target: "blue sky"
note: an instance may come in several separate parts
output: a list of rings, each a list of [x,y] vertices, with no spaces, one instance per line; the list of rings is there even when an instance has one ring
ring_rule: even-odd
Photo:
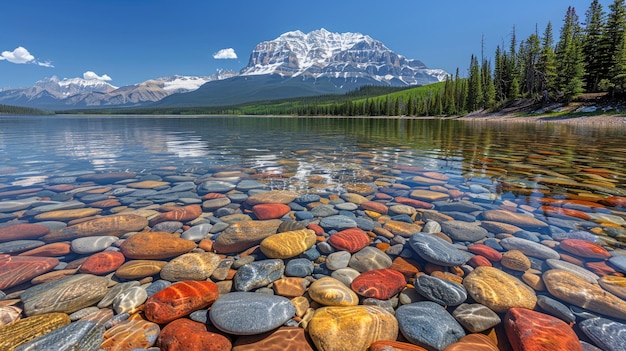
[[[62,78],[81,77],[85,74],[110,80],[111,84],[121,86],[169,75],[209,75],[220,69],[239,70],[246,65],[251,51],[257,43],[275,38],[285,32],[298,29],[307,32],[321,28],[334,32],[360,32],[381,41],[389,48],[406,57],[421,60],[429,67],[445,69],[452,74],[457,67],[465,74],[471,53],[480,55],[481,34],[485,36],[485,54],[492,57],[497,44],[508,44],[512,27],[516,27],[518,39],[526,38],[538,26],[541,34],[549,20],[554,24],[556,38],[568,5],[574,6],[582,21],[591,0],[476,0],[442,0],[434,1],[418,0],[376,1],[370,0],[348,1],[334,0],[294,1],[275,0],[269,1],[240,0],[226,1],[192,0],[8,0],[0,5],[0,89],[31,86],[41,78],[55,76]],[[237,59],[217,59],[213,57],[220,49],[232,48]],[[611,0],[601,1],[606,12]]]

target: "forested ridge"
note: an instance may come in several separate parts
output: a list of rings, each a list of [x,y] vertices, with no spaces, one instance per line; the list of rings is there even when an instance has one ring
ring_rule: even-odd
[[[0,104],[0,114],[4,114],[25,115],[34,115],[53,114],[53,113],[34,108],[6,105]]]

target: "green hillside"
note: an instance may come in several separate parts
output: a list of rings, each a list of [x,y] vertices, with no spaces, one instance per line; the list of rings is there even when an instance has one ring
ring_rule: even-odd
[[[53,114],[52,112],[44,111],[39,109],[26,107],[6,105],[0,104],[0,114],[19,115],[46,115]]]

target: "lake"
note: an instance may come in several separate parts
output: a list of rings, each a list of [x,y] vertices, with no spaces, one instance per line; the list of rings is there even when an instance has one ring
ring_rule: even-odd
[[[223,295],[244,299],[227,302],[243,309],[225,321],[219,316],[211,316],[212,323],[227,336],[242,334],[228,328],[239,318],[249,318],[248,299],[226,291],[258,291],[291,298],[304,295],[304,290],[281,288],[281,280],[296,278],[309,283],[330,275],[345,283],[348,276],[361,284],[387,284],[384,279],[335,274],[343,268],[364,276],[378,269],[394,269],[407,279],[390,295],[365,295],[362,291],[386,291],[381,287],[351,288],[360,294],[358,304],[374,304],[399,311],[398,302],[408,309],[421,300],[435,301],[451,314],[460,303],[440,302],[427,287],[420,287],[419,271],[442,281],[456,281],[470,303],[480,302],[505,319],[508,308],[531,307],[550,317],[589,326],[572,332],[575,338],[600,346],[610,331],[601,317],[623,323],[626,319],[626,252],[622,249],[626,239],[626,128],[539,123],[513,123],[432,119],[374,118],[103,116],[0,116],[0,299],[18,298],[21,290],[62,278],[44,276],[68,269],[101,277],[116,271],[116,281],[139,281],[150,296],[150,283],[163,282],[164,286],[183,280],[214,280]],[[270,278],[217,274],[212,271],[199,279],[186,276],[183,262],[168,275],[158,272],[182,253],[131,253],[124,242],[149,230],[174,234],[200,251],[217,253],[227,267],[251,254],[257,264],[279,264],[279,274]],[[250,335],[305,321],[311,328],[321,322],[298,310],[287,317],[266,314],[252,325]],[[122,261],[110,270],[94,272],[80,267],[86,259],[100,252],[123,252]],[[141,258],[159,261],[159,269],[131,277],[121,267]],[[103,222],[98,230],[75,227],[99,219],[111,220],[124,215],[139,217],[138,228]],[[354,247],[354,237],[347,235],[340,244],[330,238],[351,228],[363,232],[366,247]],[[296,274],[288,265],[297,258],[307,258],[312,264],[308,274]],[[410,322],[396,314],[403,337],[419,345]],[[369,247],[378,261],[359,266],[352,259]],[[123,302],[134,314],[146,300],[130,294]],[[302,231],[272,246],[262,240],[278,233]],[[310,335],[314,344],[342,340],[340,335]],[[493,282],[493,295],[468,281]],[[29,233],[17,229],[24,224],[37,224],[40,232]],[[22,318],[38,314],[21,301]],[[154,341],[144,348],[154,345],[158,331],[139,325]],[[87,306],[60,306],[56,311],[73,312]],[[22,265],[48,268],[13,273]],[[562,280],[581,280],[579,287],[564,286]],[[489,275],[504,271],[510,284]],[[105,333],[102,340],[110,346],[118,339]],[[580,289],[591,302],[581,300],[573,289]],[[49,250],[50,245],[66,245],[66,251]],[[421,298],[403,291],[416,286]],[[376,337],[363,325],[363,338]],[[441,257],[430,256],[424,247],[434,249]],[[191,318],[205,323],[208,313]],[[329,301],[308,300],[318,305],[331,305]],[[112,238],[104,246],[96,238]],[[430,319],[426,324],[437,325],[443,321]],[[34,257],[31,263],[14,257]],[[287,249],[301,246],[301,250],[285,253]],[[461,332],[469,333],[468,325],[462,324]],[[348,252],[342,259],[335,253]],[[562,305],[569,312],[557,312]],[[298,235],[314,235],[300,240]]]

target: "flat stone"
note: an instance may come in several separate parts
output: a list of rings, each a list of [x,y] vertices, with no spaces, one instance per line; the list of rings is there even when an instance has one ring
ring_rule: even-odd
[[[624,256],[614,256],[608,259],[608,263],[612,266],[615,267],[618,272],[625,273],[626,275],[626,255],[622,255]]]
[[[208,223],[203,223],[201,224],[195,225],[181,234],[181,238],[192,241],[197,242],[203,239],[207,238],[210,232],[212,225]]]
[[[346,285],[337,279],[330,277],[324,277],[313,282],[308,289],[308,293],[311,299],[325,306],[353,306],[358,305],[359,301],[357,294]]]
[[[80,182],[93,182],[97,184],[112,184],[122,180],[133,179],[137,176],[135,172],[108,172],[106,173],[98,173],[86,174],[78,176],[76,180]]]
[[[288,298],[277,296],[248,292],[232,292],[218,298],[213,304],[209,312],[209,317],[213,325],[220,330],[227,333],[237,335],[252,335],[264,333],[277,328],[293,317],[295,313],[295,308]]]
[[[129,237],[121,244],[120,248],[125,257],[135,259],[164,259],[174,257],[189,252],[196,246],[194,242],[180,238],[176,235],[164,232],[140,232]]]
[[[463,283],[468,293],[475,301],[484,305],[496,312],[503,313],[513,307],[521,307],[529,309],[534,309],[537,299],[535,293],[532,289],[515,277],[493,267],[480,266],[467,275],[463,281]]]
[[[410,237],[409,242],[411,248],[423,259],[431,263],[443,266],[458,266],[463,264],[468,261],[469,257],[454,246],[446,241],[434,235],[422,233],[416,233]]]
[[[305,277],[312,274],[314,269],[314,265],[309,259],[303,258],[297,258],[288,261],[286,265],[284,274],[287,276],[298,277]]]
[[[316,235],[314,231],[309,229],[302,229],[300,230],[290,231],[284,232],[269,236],[261,241],[260,245],[260,249],[263,254],[269,258],[284,259],[291,258],[299,255],[316,244]]]
[[[210,199],[207,200],[202,203],[202,208],[209,211],[218,209],[224,207],[228,205],[232,202],[229,198],[222,194],[219,194],[223,196],[223,197],[214,198]]]
[[[366,197],[360,194],[349,192],[341,195],[342,199],[348,202],[354,203],[358,205],[361,203],[369,201]]]
[[[387,220],[383,226],[383,228],[389,231],[395,235],[399,235],[405,237],[409,237],[414,234],[418,233],[422,230],[421,226],[413,223],[409,223],[401,221],[391,220]]]
[[[284,272],[284,262],[280,259],[267,259],[246,264],[238,269],[233,279],[234,286],[237,291],[248,291],[265,286],[280,278]]]
[[[3,306],[1,307],[0,308],[0,327],[1,327],[14,322],[20,319],[22,310],[21,308],[14,306]]]
[[[487,221],[500,222],[510,224],[525,229],[533,230],[534,229],[539,230],[548,228],[548,224],[537,219],[529,215],[503,210],[489,210],[482,213],[482,219]]]
[[[393,269],[385,268],[387,269],[377,269],[364,272],[353,280],[351,286],[352,290],[361,296],[383,300],[387,300],[399,293],[406,285],[406,282],[403,274]]]
[[[571,325],[576,321],[576,316],[570,311],[569,307],[558,301],[548,296],[544,295],[537,295],[537,304],[541,309],[544,312],[560,319]]]
[[[163,328],[158,337],[157,344],[160,350],[167,351],[176,351],[180,350],[191,351],[230,351],[232,347],[230,340],[226,336],[208,331],[205,324],[196,322],[185,318],[174,320]]]
[[[142,181],[131,183],[126,184],[126,186],[130,188],[143,189],[152,189],[164,187],[169,185],[171,183],[167,182],[154,180],[145,180],[143,181]]]
[[[271,235],[275,234],[282,221],[278,219],[264,220],[253,221],[251,220],[233,223],[220,234],[214,242],[213,248],[218,253],[228,253],[241,252],[259,244],[262,240]]]
[[[501,240],[499,244],[508,250],[518,250],[525,254],[525,255],[535,257],[541,259],[559,259],[560,257],[559,253],[552,249],[544,245],[529,240],[516,237],[508,237]]]
[[[15,240],[15,241],[0,243],[0,255],[5,254],[16,254],[24,251],[31,250],[44,245],[45,242],[38,240]]]
[[[599,259],[603,260],[611,257],[611,255],[606,249],[599,245],[585,240],[577,239],[565,239],[559,243],[559,248],[569,253],[582,257],[595,259]]]
[[[93,216],[98,214],[103,210],[99,208],[79,208],[81,209],[58,210],[37,214],[34,218],[38,221],[70,221],[75,219]]]
[[[116,251],[107,251],[93,254],[86,259],[80,267],[79,270],[81,273],[97,275],[103,275],[107,274],[116,270],[124,263],[125,259],[124,255],[120,252]]]
[[[192,204],[185,206],[179,207],[167,212],[158,215],[150,219],[149,224],[152,227],[159,223],[168,221],[183,222],[187,222],[197,218],[202,214],[202,207],[197,204]]]
[[[45,242],[70,241],[80,237],[101,236],[105,235],[112,236],[120,236],[129,232],[140,231],[148,225],[148,221],[145,217],[134,214],[118,214],[105,217],[93,219],[88,221],[69,226],[65,228],[54,231],[42,237]]]
[[[51,257],[64,256],[69,254],[71,252],[71,248],[70,244],[66,242],[60,243],[52,243],[43,245],[32,249],[27,251],[22,252],[17,256],[28,256]]]
[[[58,312],[71,313],[92,305],[101,300],[107,292],[108,278],[85,274],[71,276],[55,281],[34,286],[24,291],[20,297],[23,303],[25,315],[30,316],[54,312]]]
[[[347,286],[351,286],[352,283],[361,273],[354,269],[349,267],[347,268],[342,268],[332,272],[331,277],[336,279],[340,281],[342,283]]]
[[[429,300],[437,303],[443,306],[456,306],[467,300],[467,292],[463,285],[445,280],[440,278],[427,275],[419,275],[415,281],[414,284],[416,291]]]
[[[154,345],[160,332],[160,327],[155,323],[139,319],[130,319],[115,325],[106,331],[104,334],[105,341],[100,346],[100,348],[109,351],[120,351],[142,349],[147,349]]]
[[[183,281],[171,285],[161,290],[148,298],[144,306],[144,312],[147,319],[158,324],[163,324],[185,316],[194,311],[205,308],[214,303],[218,296],[218,287],[215,283],[208,281]]]
[[[592,284],[597,284],[599,276],[589,271],[584,268],[574,264],[564,261],[553,259],[547,259],[546,264],[551,268],[564,270],[577,275],[581,278],[588,282]]]
[[[555,297],[561,300],[588,310],[609,316],[623,319],[626,314],[626,302],[618,297],[606,291],[596,284],[592,284],[575,274],[568,271],[557,269],[552,269],[545,272],[542,277],[548,291]]]
[[[274,331],[256,335],[246,336],[241,336],[236,339],[233,345],[232,351],[267,351],[282,350],[305,351],[314,351],[314,349],[310,344],[304,328],[296,327],[280,327]]]
[[[378,248],[368,246],[364,248],[353,254],[349,262],[349,267],[350,267],[362,273],[370,270],[388,268],[392,265],[392,261],[390,257]]]
[[[463,337],[456,343],[450,345],[446,347],[443,351],[469,351],[467,350],[476,351],[500,351],[500,349],[494,342],[494,341],[487,336],[482,334],[470,334]]]
[[[442,231],[452,239],[456,241],[467,242],[474,242],[482,239],[486,237],[488,233],[486,229],[483,228],[476,224],[462,221],[458,221],[447,221],[441,223]]]
[[[409,194],[410,198],[422,201],[431,202],[431,203],[437,201],[446,200],[450,197],[448,194],[434,191],[418,189],[413,191]]]
[[[508,310],[503,321],[507,337],[512,345],[516,345],[520,350],[549,350],[558,351],[562,350],[583,351],[582,347],[575,332],[567,323],[557,318],[538,312],[523,308],[514,308]]]
[[[253,206],[259,204],[288,204],[293,201],[299,196],[296,192],[285,190],[271,190],[273,191],[261,192],[249,196],[246,202]]]
[[[471,304],[463,303],[456,308],[452,314],[455,319],[465,328],[472,333],[480,333],[501,323],[501,318],[493,311],[487,307],[481,304]]]
[[[95,308],[106,308],[112,306],[113,302],[119,295],[124,294],[129,290],[134,287],[139,287],[140,285],[138,281],[130,281],[126,282],[123,282],[116,284],[110,288],[108,290],[104,297],[99,301]],[[92,308],[91,306],[87,308]],[[74,313],[79,313],[79,311]]]
[[[522,230],[522,228],[515,226],[511,224],[491,221],[484,220],[480,222],[480,226],[487,230],[487,231],[495,234],[504,233],[510,234],[514,234]]]
[[[165,265],[160,272],[161,278],[169,281],[198,280],[207,280],[217,268],[221,260],[219,255],[209,252],[192,252],[174,258]]]
[[[49,333],[55,330],[71,323],[70,317],[65,313],[47,313],[22,319],[6,326],[0,327],[0,350],[13,350],[17,347],[26,343],[36,338]]]
[[[8,289],[30,280],[38,276],[50,271],[59,264],[59,260],[55,258],[41,257],[18,256],[0,255],[0,289]]]
[[[276,204],[273,203],[269,204],[258,204],[253,206],[252,209],[253,214],[260,220],[277,219],[282,217],[291,211],[290,207],[284,204]]]
[[[139,279],[151,276],[158,274],[167,263],[168,262],[163,261],[153,260],[131,260],[123,264],[116,270],[115,274],[118,278],[130,280]]]
[[[27,351],[50,350],[68,351],[75,350],[97,350],[103,340],[104,326],[93,322],[82,321],[69,324],[30,341],[16,348],[15,351]]]
[[[17,240],[21,240],[36,239],[41,237],[49,233],[50,228],[42,225],[36,224],[20,223],[4,227],[0,227],[0,242],[7,242]]]
[[[396,311],[396,316],[400,330],[404,337],[412,343],[428,349],[441,350],[450,345],[459,341],[465,334],[463,328],[441,305],[428,301],[423,301],[400,306]]]
[[[357,224],[354,219],[343,215],[331,215],[333,216],[323,217],[319,224],[320,226],[327,230],[342,230],[350,228],[356,228]]]
[[[597,345],[603,350],[610,351],[619,351],[624,350],[624,346],[626,345],[626,324],[604,318],[593,318],[582,321],[579,325],[581,330]]]
[[[346,251],[337,251],[331,253],[327,255],[325,263],[327,268],[333,271],[344,268],[348,267],[351,256],[350,252]]]
[[[102,251],[111,246],[115,242],[119,240],[119,238],[115,236],[95,236],[91,237],[78,238],[71,241],[71,248],[72,252],[83,255],[91,254],[97,252]]]
[[[308,332],[317,350],[332,351],[354,351],[367,350],[372,343],[379,340],[396,340],[398,333],[398,323],[392,314],[378,306],[333,306],[318,308],[308,324]]]
[[[598,280],[599,285],[604,289],[621,298],[626,300],[626,277],[612,276],[604,276]]]
[[[236,185],[229,182],[223,181],[219,181],[207,181],[202,183],[197,187],[197,191],[199,195],[204,195],[210,193],[226,193],[236,188]]]
[[[340,212],[335,207],[335,206],[328,204],[322,204],[316,206],[310,210],[310,213],[315,217],[327,217],[331,216],[336,215]]]
[[[370,242],[370,238],[362,229],[356,228],[351,228],[343,230],[332,235],[328,238],[327,242],[336,249],[340,251],[346,251],[352,253],[356,252],[362,249],[367,246]]]
[[[379,340],[371,344],[368,351],[429,351],[424,348],[409,343],[397,341],[389,340]]]

